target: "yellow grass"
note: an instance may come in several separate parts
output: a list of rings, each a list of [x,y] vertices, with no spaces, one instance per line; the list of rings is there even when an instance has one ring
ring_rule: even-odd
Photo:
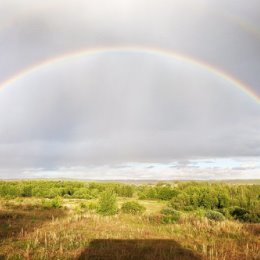
[[[10,201],[6,206],[4,201],[1,201],[0,212],[0,259],[50,259],[101,259],[112,260],[135,259],[135,258],[151,260],[169,259],[190,260],[195,259],[216,260],[255,260],[260,259],[259,250],[260,246],[259,235],[260,225],[256,224],[247,225],[233,221],[214,222],[188,214],[183,214],[177,224],[161,224],[151,221],[149,216],[158,214],[164,203],[153,201],[140,201],[147,209],[145,214],[136,216],[120,214],[114,216],[104,217],[92,212],[80,212],[76,209],[83,200],[64,200],[65,209],[53,209],[45,210],[33,207],[40,201],[36,199],[25,199],[21,201],[17,200]],[[120,200],[120,204],[127,200]]]

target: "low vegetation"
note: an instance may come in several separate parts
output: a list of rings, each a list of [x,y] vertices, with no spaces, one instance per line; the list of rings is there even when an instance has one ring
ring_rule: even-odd
[[[0,186],[0,259],[12,260],[29,259],[100,259],[124,259],[193,260],[255,260],[260,259],[259,251],[260,243],[259,239],[260,231],[260,185],[256,184],[189,182],[162,182],[155,184],[135,184],[62,181],[1,181]]]
[[[123,204],[121,208],[122,212],[124,213],[136,215],[138,214],[142,214],[145,210],[146,208],[142,205],[136,201],[130,201],[123,203]]]

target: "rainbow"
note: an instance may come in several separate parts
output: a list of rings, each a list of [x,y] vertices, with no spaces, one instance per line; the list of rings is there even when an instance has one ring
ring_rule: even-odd
[[[236,78],[222,70],[214,66],[193,57],[174,52],[170,50],[166,50],[157,48],[146,47],[132,46],[119,46],[117,47],[102,47],[90,49],[84,49],[76,51],[63,54],[62,55],[50,58],[27,68],[19,72],[1,83],[0,84],[0,90],[9,86],[13,83],[21,79],[42,69],[48,68],[50,66],[57,65],[64,62],[68,62],[73,59],[81,57],[99,54],[112,53],[118,53],[122,52],[133,53],[156,55],[162,57],[170,58],[181,62],[185,64],[189,64],[206,71],[224,80],[228,83],[237,88],[251,98],[260,105],[260,96],[248,85]]]

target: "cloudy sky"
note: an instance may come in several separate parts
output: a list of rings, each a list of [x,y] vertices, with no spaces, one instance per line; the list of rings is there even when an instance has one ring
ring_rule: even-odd
[[[235,179],[260,178],[260,0],[156,0],[67,0],[0,0],[0,178],[44,178],[117,179]]]

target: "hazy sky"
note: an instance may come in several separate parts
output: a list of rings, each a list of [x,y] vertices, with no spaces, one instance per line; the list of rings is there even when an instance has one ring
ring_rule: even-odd
[[[260,0],[156,0],[76,0],[72,1],[60,0],[0,0],[0,178],[46,178],[64,177],[68,178],[127,179],[135,178],[146,179],[209,179],[260,178]],[[218,73],[192,62],[157,53],[147,53],[146,49],[156,49],[181,55],[211,66],[244,83],[254,92],[255,98],[246,94],[238,85],[228,81]],[[97,52],[91,55],[76,56],[41,66],[29,73],[22,75],[3,87],[3,82],[36,65],[59,56],[99,48],[113,48],[114,51]],[[133,48],[124,52],[124,47]]]

